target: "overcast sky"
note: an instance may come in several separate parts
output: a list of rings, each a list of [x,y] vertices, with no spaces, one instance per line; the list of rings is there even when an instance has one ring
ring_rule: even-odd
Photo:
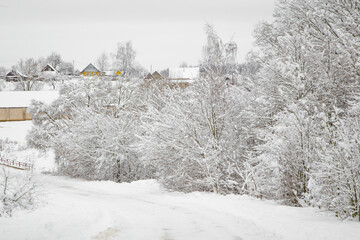
[[[205,43],[204,24],[209,23],[214,25],[217,32],[224,41],[234,40],[239,44],[238,61],[242,62],[246,54],[252,47],[253,38],[252,32],[256,24],[260,21],[271,21],[274,4],[274,0],[55,0],[0,0],[0,66],[11,67],[21,58],[31,58],[45,57],[54,52],[59,53],[65,61],[75,61],[75,68],[81,70],[90,62],[94,63],[96,59],[102,52],[115,53],[117,43],[131,40],[137,53],[136,60],[148,70],[152,64],[153,70],[160,70],[170,67],[176,67],[183,62],[194,65],[199,63],[202,47]]]

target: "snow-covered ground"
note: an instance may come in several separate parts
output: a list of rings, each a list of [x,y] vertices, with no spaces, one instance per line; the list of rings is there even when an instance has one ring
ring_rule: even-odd
[[[16,141],[21,143],[25,143],[26,141],[26,137],[27,133],[31,130],[32,125],[32,121],[11,121],[9,122],[0,122],[0,139],[3,139],[8,138],[9,140]]]
[[[360,239],[360,224],[354,221],[342,221],[330,215],[311,208],[298,208],[282,206],[272,201],[266,201],[243,196],[228,195],[224,196],[208,193],[195,193],[187,194],[175,192],[169,192],[161,188],[155,180],[150,180],[119,184],[112,182],[92,182],[40,174],[36,174],[36,179],[40,187],[40,194],[43,204],[33,211],[18,211],[13,218],[0,218],[0,239],[9,240],[34,239],[32,240],[67,239],[161,239],[165,240],[174,239],[202,239],[206,240],[219,239],[223,240],[280,239],[348,240]],[[31,122],[17,122],[15,123],[0,123],[0,138],[18,136],[14,140],[19,139],[23,130],[31,127]],[[37,167],[48,164],[44,161],[35,162]],[[10,128],[4,132],[4,127]],[[48,161],[52,161],[50,154]]]
[[[342,222],[334,217],[319,213],[310,208],[298,208],[281,206],[271,201],[263,201],[243,196],[223,196],[207,193],[197,193],[185,194],[175,192],[171,193],[161,189],[157,182],[153,180],[140,181],[129,184],[118,184],[111,182],[90,182],[53,176],[39,175],[38,179],[42,184],[42,191],[46,194],[47,204],[31,212],[18,212],[13,218],[0,218],[0,239],[32,239],[36,240],[47,239],[158,239],[202,239],[206,240],[213,239],[230,240],[249,239],[312,239],[316,240],[327,239],[359,239],[360,233],[359,223],[346,221]]]

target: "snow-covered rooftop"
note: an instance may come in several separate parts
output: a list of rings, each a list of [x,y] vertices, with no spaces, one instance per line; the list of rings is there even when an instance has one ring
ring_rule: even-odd
[[[83,71],[81,71],[81,73],[86,72],[100,72],[100,70],[92,64],[90,63],[88,66],[83,69]]]
[[[10,71],[5,75],[6,77],[17,76],[28,77],[17,70],[12,70]]]
[[[0,91],[0,108],[3,107],[26,107],[30,106],[32,100],[35,100],[43,102],[47,104],[51,103],[59,97],[59,92],[57,91]]]
[[[50,72],[48,71],[54,72],[58,72],[52,65],[48,63],[41,71],[42,72]]]
[[[172,79],[197,79],[199,76],[199,67],[188,67],[186,68],[169,68],[169,78]]]

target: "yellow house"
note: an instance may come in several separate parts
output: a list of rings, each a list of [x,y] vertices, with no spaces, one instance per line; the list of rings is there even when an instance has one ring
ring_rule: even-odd
[[[86,76],[99,76],[101,73],[101,71],[92,64],[90,63],[87,67],[83,69],[84,70],[80,72],[81,75]]]
[[[117,70],[115,73],[116,76],[120,76],[121,74],[120,70]]]

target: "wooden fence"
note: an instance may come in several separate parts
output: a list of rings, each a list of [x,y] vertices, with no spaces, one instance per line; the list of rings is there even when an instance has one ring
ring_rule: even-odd
[[[27,113],[27,107],[0,107],[0,121],[17,121],[32,120],[31,115],[28,111]]]
[[[6,166],[9,167],[16,169],[23,170],[32,170],[33,168],[33,164],[29,163],[22,162],[14,160],[4,159],[5,158],[0,158],[0,165]]]

